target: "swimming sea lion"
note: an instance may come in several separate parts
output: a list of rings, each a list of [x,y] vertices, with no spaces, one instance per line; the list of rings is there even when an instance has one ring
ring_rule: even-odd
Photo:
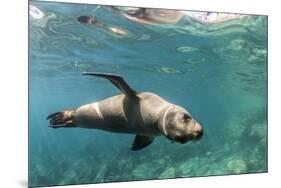
[[[104,23],[95,17],[87,16],[79,16],[77,19],[77,21],[83,24],[91,25],[101,28],[105,29],[111,33],[115,34],[119,36],[125,36],[129,34],[124,30],[119,27],[118,27]]]
[[[203,127],[183,108],[174,104],[170,103],[154,93],[148,92],[138,92],[134,90],[125,82],[121,76],[113,74],[92,72],[83,72],[82,75],[87,75],[101,77],[107,79],[120,90],[123,94],[118,95],[93,103],[84,105],[76,109],[67,110],[50,114],[47,118],[52,128],[69,127],[77,127],[95,129],[99,129],[112,132],[121,133],[127,133],[136,135],[134,142],[131,148],[133,150],[139,150],[151,144],[156,136],[164,135],[169,139],[183,144],[190,140],[197,140],[201,138],[203,134]]]

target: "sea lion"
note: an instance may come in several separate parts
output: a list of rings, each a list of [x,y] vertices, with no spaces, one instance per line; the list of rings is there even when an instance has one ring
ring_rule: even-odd
[[[139,150],[151,144],[156,136],[163,135],[169,139],[183,144],[190,140],[197,140],[201,138],[203,134],[203,127],[183,108],[174,104],[170,103],[154,93],[148,92],[137,92],[130,87],[121,76],[107,73],[87,72],[83,72],[82,75],[87,75],[101,77],[107,79],[120,90],[123,94],[118,95],[93,103],[84,105],[76,109],[67,110],[50,114],[47,118],[52,128],[57,128],[66,127],[64,128],[76,127],[96,129],[119,133],[127,133],[136,135],[134,142],[131,148],[133,150]]]
[[[124,36],[128,35],[127,31],[126,31],[123,29],[122,28],[111,25],[104,23],[97,18],[96,17],[86,16],[79,16],[77,19],[78,22],[83,24],[92,25],[97,27],[102,28],[116,35],[120,36]]]

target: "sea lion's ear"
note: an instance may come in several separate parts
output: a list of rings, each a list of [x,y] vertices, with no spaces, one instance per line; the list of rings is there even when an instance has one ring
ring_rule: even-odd
[[[136,91],[131,88],[130,87],[122,77],[118,75],[106,73],[90,72],[83,72],[82,75],[89,75],[93,76],[102,77],[107,79],[113,84],[122,92],[126,95],[130,96],[131,97],[135,97],[136,95]]]
[[[147,136],[137,135],[136,136],[134,142],[131,148],[131,150],[136,151],[142,149],[146,147],[152,143],[154,139],[154,137]]]

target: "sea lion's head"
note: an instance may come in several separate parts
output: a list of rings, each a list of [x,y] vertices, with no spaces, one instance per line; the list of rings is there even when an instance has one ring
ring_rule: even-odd
[[[79,16],[77,19],[77,21],[83,24],[94,25],[99,27],[103,26],[102,22],[100,21],[95,17],[87,16]]]
[[[200,123],[199,123],[194,119],[192,117],[186,110],[178,106],[174,105],[172,105],[164,110],[161,118],[158,124],[160,129],[167,138],[173,141],[184,144],[185,143],[191,140],[199,140],[203,135],[203,129]]]

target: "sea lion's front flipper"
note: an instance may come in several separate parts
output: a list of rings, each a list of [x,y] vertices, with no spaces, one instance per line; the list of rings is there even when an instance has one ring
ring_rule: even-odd
[[[89,72],[83,72],[82,75],[89,75],[93,76],[102,77],[107,79],[117,87],[120,91],[129,96],[136,96],[136,91],[131,88],[130,87],[122,77],[118,75],[107,73]]]
[[[154,139],[154,137],[147,136],[137,135],[136,136],[134,142],[131,148],[131,150],[136,151],[142,149],[146,147],[152,143]]]

